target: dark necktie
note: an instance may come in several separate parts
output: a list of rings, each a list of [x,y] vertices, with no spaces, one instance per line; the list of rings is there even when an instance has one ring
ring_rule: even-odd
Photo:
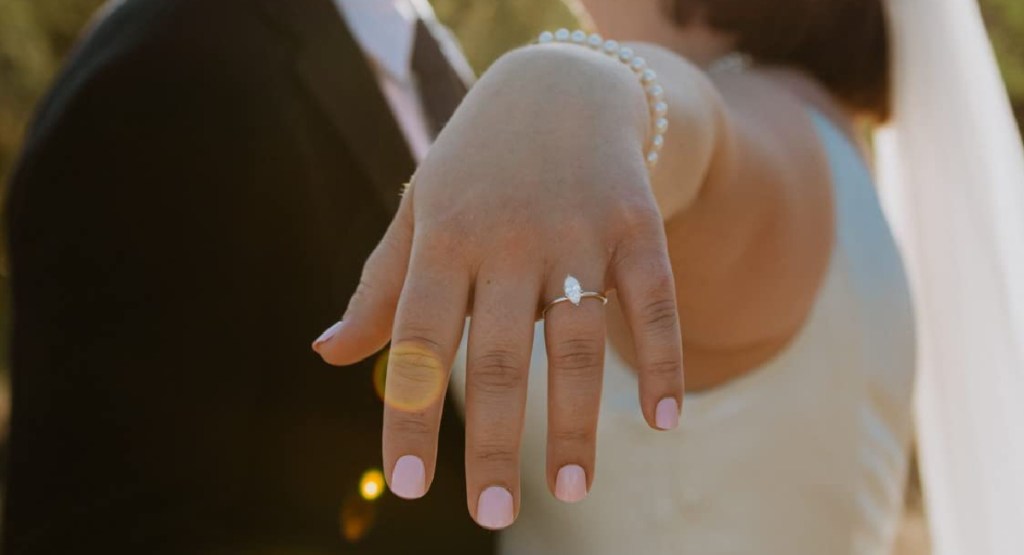
[[[421,100],[431,135],[434,139],[451,117],[468,91],[467,85],[453,67],[444,53],[441,45],[423,20],[418,19],[412,61],[412,69],[418,80]]]

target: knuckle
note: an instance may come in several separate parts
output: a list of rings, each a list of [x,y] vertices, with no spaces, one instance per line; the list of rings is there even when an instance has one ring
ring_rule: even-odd
[[[670,298],[659,298],[648,302],[642,307],[641,312],[642,322],[648,333],[660,334],[665,333],[678,333],[678,307],[674,299]]]
[[[551,355],[552,364],[555,369],[565,372],[577,372],[582,373],[591,371],[602,364],[602,353],[599,341],[585,338],[574,338],[558,341]]]
[[[656,379],[663,380],[674,380],[681,376],[682,365],[681,360],[673,357],[668,359],[660,359],[646,362],[644,365],[645,372]]]
[[[495,349],[473,359],[469,365],[473,386],[484,391],[505,391],[519,387],[523,382],[525,364],[522,357],[513,351],[502,349]]]
[[[423,436],[432,433],[432,428],[424,418],[420,418],[414,415],[396,415],[389,419],[388,423],[391,432],[400,436]]]
[[[432,406],[443,400],[443,392],[447,377],[447,368],[438,354],[439,349],[428,347],[424,340],[407,340],[394,344],[390,350],[387,375],[385,383],[385,401],[389,406],[408,412],[412,412]]]
[[[514,450],[510,444],[499,442],[489,441],[475,445],[471,456],[476,460],[490,464],[497,465],[513,465],[517,463],[518,459],[518,453]]]
[[[391,369],[400,372],[403,376],[410,379],[424,372],[431,372],[436,370],[439,363],[438,359],[433,353],[411,348],[407,345],[403,347],[393,347],[389,355],[389,362]]]
[[[407,353],[411,354],[420,353],[431,353],[437,356],[444,351],[444,346],[442,342],[436,338],[436,331],[429,326],[410,323],[404,323],[399,335],[395,340],[395,345],[392,350],[392,356],[397,351],[401,354]]]
[[[551,440],[557,444],[577,446],[594,444],[596,440],[596,431],[589,429],[558,429],[551,432]]]

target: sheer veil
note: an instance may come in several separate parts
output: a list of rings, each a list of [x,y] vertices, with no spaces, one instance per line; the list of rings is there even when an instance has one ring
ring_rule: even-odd
[[[1018,555],[1024,553],[1024,151],[976,0],[889,0],[896,54],[895,124],[879,132],[876,140],[881,190],[885,208],[901,247],[913,289],[918,321],[919,355],[916,425],[935,554]]]

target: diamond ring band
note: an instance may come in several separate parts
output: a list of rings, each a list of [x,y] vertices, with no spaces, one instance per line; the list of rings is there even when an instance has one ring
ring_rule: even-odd
[[[596,292],[584,291],[578,279],[570,275],[566,277],[564,284],[564,296],[556,299],[547,304],[542,313],[543,318],[555,306],[562,303],[568,302],[575,306],[579,306],[584,299],[592,298],[601,301],[603,305],[608,303],[608,298],[604,295]]]

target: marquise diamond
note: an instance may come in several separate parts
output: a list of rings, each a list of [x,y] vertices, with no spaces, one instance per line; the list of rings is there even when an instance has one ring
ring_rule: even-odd
[[[573,305],[578,306],[580,305],[582,298],[583,291],[580,282],[574,277],[570,275],[565,279],[564,288],[565,295]]]

